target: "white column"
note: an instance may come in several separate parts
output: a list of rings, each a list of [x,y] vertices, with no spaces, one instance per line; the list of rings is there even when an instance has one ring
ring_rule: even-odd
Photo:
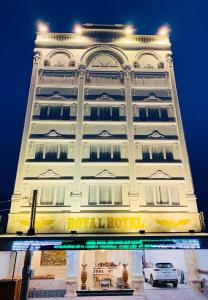
[[[132,107],[131,86],[131,76],[130,67],[127,67],[125,71],[124,70],[125,86],[125,95],[126,107],[127,129],[128,146],[129,162],[129,190],[130,210],[133,211],[137,211],[140,209],[139,208],[137,189],[136,173],[135,154],[134,136],[133,125],[133,116]]]
[[[65,297],[68,299],[76,299],[76,291],[78,287],[79,266],[79,251],[66,251],[67,259],[66,280],[66,292]]]
[[[81,170],[82,148],[82,142],[83,126],[84,104],[84,90],[85,72],[85,68],[82,64],[79,69],[78,93],[77,104],[76,128],[76,134],[75,149],[74,153],[75,153],[74,159],[76,168],[74,170],[74,175],[73,188],[71,196],[71,211],[74,212],[79,212],[80,210],[81,198],[82,197],[81,190]]]
[[[143,251],[141,250],[134,250],[136,251],[132,251],[132,287],[134,291],[134,299],[145,299],[144,292],[144,285],[143,268],[142,259],[143,255]]]

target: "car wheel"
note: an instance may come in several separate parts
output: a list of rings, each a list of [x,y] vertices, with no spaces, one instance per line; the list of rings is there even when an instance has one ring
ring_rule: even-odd
[[[150,283],[152,286],[153,287],[157,286],[156,285],[155,280],[154,282],[153,277],[154,276],[150,275]]]
[[[177,287],[177,283],[173,283],[173,287],[176,288]]]

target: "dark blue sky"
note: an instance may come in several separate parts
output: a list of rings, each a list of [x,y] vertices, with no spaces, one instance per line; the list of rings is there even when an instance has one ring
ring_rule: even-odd
[[[10,199],[14,183],[25,114],[31,72],[33,51],[35,35],[35,22],[40,19],[50,23],[51,31],[58,32],[66,32],[71,31],[74,23],[78,21],[82,23],[103,23],[108,24],[125,23],[132,23],[137,29],[137,34],[153,34],[157,32],[158,27],[165,23],[169,24],[172,29],[171,38],[177,84],[181,110],[193,177],[200,210],[206,212],[208,205],[208,145],[207,141],[208,131],[208,112],[207,107],[208,95],[207,91],[208,83],[208,1],[204,0],[125,0],[86,1],[56,0],[0,0],[0,33],[1,73],[0,77],[1,89],[1,103],[0,132],[1,136],[0,159],[0,201]],[[4,207],[0,205],[0,210]]]

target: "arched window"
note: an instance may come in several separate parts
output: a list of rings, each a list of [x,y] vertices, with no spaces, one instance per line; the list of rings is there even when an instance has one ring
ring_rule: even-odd
[[[71,66],[73,61],[71,55],[67,53],[63,52],[55,52],[57,53],[53,53],[46,61],[45,64],[50,66],[57,67],[66,67]]]
[[[112,56],[108,54],[100,54],[93,58],[93,59],[90,64],[93,67],[99,68],[100,67],[108,68],[108,67],[110,68],[115,67],[113,68],[119,67],[119,64],[115,57]]]
[[[151,54],[146,53],[148,54],[143,54],[138,57],[135,63],[135,67],[138,67],[144,69],[157,69],[158,67],[158,63],[159,63],[157,58],[153,55]]]

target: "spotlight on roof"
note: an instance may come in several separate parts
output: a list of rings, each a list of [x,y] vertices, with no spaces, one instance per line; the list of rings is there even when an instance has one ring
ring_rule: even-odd
[[[49,31],[49,28],[47,24],[41,21],[38,21],[37,24],[37,28],[38,32],[40,32],[45,33]]]
[[[77,33],[81,33],[82,31],[82,26],[79,24],[75,24],[74,28],[74,32]]]
[[[162,35],[168,35],[170,33],[171,29],[169,26],[170,25],[165,25],[161,27],[160,27],[157,34]]]
[[[127,35],[129,35],[133,34],[134,30],[133,26],[129,25],[128,25],[125,27],[125,31]]]

